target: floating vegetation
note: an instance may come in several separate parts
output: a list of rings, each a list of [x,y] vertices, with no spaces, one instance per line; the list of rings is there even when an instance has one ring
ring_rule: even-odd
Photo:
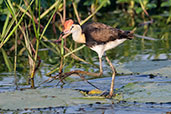
[[[47,112],[51,111],[65,113],[116,113],[130,113],[134,112],[147,113],[162,113],[169,112],[170,108],[170,99],[171,57],[171,28],[171,0],[158,1],[152,0],[76,0],[52,0],[48,1],[38,0],[1,0],[0,3],[0,75],[0,112],[4,113],[17,112]],[[85,46],[75,43],[71,40],[71,36],[60,36],[65,20],[71,18],[82,25],[89,21],[97,21],[124,30],[135,30],[135,33],[139,35],[159,39],[156,41],[149,41],[136,38],[132,41],[128,41],[116,48],[111,50],[106,53],[112,61],[116,68],[117,74],[115,84],[116,99],[123,99],[116,101],[110,100],[103,97],[98,99],[96,95],[109,90],[111,79],[111,72],[105,61],[103,64],[104,72],[103,77],[95,78],[97,77],[79,76],[74,74],[70,76],[62,77],[62,74],[76,70],[81,70],[85,72],[98,72],[98,59],[96,54]],[[74,89],[81,90],[86,90],[87,93],[82,94]],[[90,91],[98,88],[100,91]],[[89,96],[88,92],[92,93],[96,96],[90,95]],[[29,89],[31,88],[39,88],[37,89]]]

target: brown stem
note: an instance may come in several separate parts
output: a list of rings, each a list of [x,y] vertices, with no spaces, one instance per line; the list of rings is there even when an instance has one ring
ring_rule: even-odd
[[[99,71],[99,73],[87,72],[88,71],[75,70],[76,71],[72,71],[65,73],[64,74],[64,75],[69,74],[80,74],[85,75],[98,77],[102,75],[101,74]]]
[[[63,0],[63,16],[62,25],[64,25],[66,17],[66,0]]]
[[[35,88],[34,82],[34,78],[31,78],[30,80],[31,84],[31,88]]]
[[[41,61],[40,56],[37,55],[38,63],[34,70],[34,75],[35,73],[38,69],[40,67]],[[33,54],[34,56],[36,52],[32,44],[30,42],[30,46],[32,50]]]
[[[60,12],[57,11],[57,13],[59,15],[62,24],[62,20],[63,20],[63,18]],[[63,25],[63,24],[62,25]]]
[[[56,13],[55,13],[53,17],[52,22],[53,31],[55,35],[56,37],[57,35],[57,34],[56,30],[55,25]]]
[[[77,9],[75,4],[72,0],[72,3],[74,10],[76,16],[79,24],[81,23],[80,17],[79,17]]]
[[[143,9],[143,11],[149,19],[153,22],[153,20],[150,16],[146,9],[145,8],[145,7],[142,1],[140,0],[140,4],[142,9]]]
[[[65,58],[61,57],[60,65],[59,69],[59,73],[60,75],[63,71],[63,59]]]
[[[39,23],[33,14],[33,19],[36,24],[39,25]],[[28,2],[25,0],[24,1],[25,4],[28,8]],[[40,24],[40,28],[44,29],[42,28],[44,28],[43,25]],[[30,14],[31,13],[31,9],[29,9]]]

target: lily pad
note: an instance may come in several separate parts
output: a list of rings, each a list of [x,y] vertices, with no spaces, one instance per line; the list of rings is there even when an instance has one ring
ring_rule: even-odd
[[[121,90],[123,91],[124,99],[124,100],[129,101],[146,102],[165,103],[170,102],[171,102],[171,89],[170,91],[171,86],[171,82],[169,83],[152,82],[153,83],[137,83],[133,84],[133,83],[125,85]]]
[[[123,97],[118,100],[122,100],[132,102],[136,101],[137,102],[148,103],[146,102],[165,103],[171,102],[171,78],[167,77],[159,76],[153,76],[155,77],[148,75],[129,75],[125,76],[116,76],[115,85],[115,94],[123,95],[121,96]],[[111,77],[104,77],[106,78],[102,78],[90,80],[89,81],[99,88],[105,91],[109,91],[111,79]],[[71,88],[75,88],[77,84],[78,85],[80,86],[76,88],[84,89],[88,88],[86,89],[92,88],[91,86],[81,81],[79,82],[74,82],[71,84],[70,85]]]
[[[9,92],[0,93],[0,100],[1,98],[0,104],[0,108],[3,109],[8,109],[12,110],[21,109],[42,108],[47,107],[53,107],[66,106],[70,106],[80,104],[87,104],[99,102],[103,103],[107,103],[107,100],[103,99],[82,99],[84,96],[78,91],[70,89],[66,89],[50,88],[46,88],[42,89],[32,89],[23,91],[19,91]]]
[[[171,79],[171,62],[170,60],[164,61],[153,61],[146,60],[142,61],[134,61],[127,63],[122,64],[116,67],[118,73],[122,73],[127,74],[133,73],[148,74],[152,74],[157,75],[170,77]]]

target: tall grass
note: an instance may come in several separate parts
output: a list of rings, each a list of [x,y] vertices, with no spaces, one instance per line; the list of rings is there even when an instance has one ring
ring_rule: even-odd
[[[24,0],[21,4],[17,4],[9,0],[5,0],[7,1],[4,1],[9,11],[9,12],[6,19],[1,36],[0,48],[2,53],[4,57],[5,62],[9,70],[10,71],[14,71],[16,76],[17,65],[18,53],[17,49],[21,46],[18,46],[18,41],[21,40],[21,44],[24,46],[24,50],[27,52],[28,60],[28,61],[30,68],[29,76],[31,80],[31,87],[35,88],[34,87],[34,78],[36,71],[40,65],[40,61],[38,60],[39,56],[38,55],[40,47],[40,44],[48,48],[61,57],[61,61],[59,66],[57,67],[55,71],[53,69],[51,73],[55,72],[56,70],[60,70],[57,72],[62,72],[65,62],[65,58],[69,56],[70,55],[75,59],[79,60],[83,62],[91,64],[92,63],[87,62],[84,60],[75,55],[74,52],[76,52],[86,46],[84,45],[74,50],[71,50],[66,47],[66,42],[62,39],[61,43],[56,45],[55,43],[51,42],[49,44],[53,47],[49,47],[42,39],[45,40],[49,40],[45,37],[45,33],[47,29],[52,21],[53,17],[56,13],[59,15],[59,19],[63,25],[64,24],[66,16],[66,1],[64,0],[63,1],[59,0],[52,4],[48,9],[43,12],[41,10],[41,1],[39,0],[34,1],[34,0],[30,1]],[[7,54],[3,48],[8,42],[8,41],[13,40],[12,37],[15,36],[14,42],[15,41],[14,47],[15,47],[14,65],[13,66],[10,60],[7,56]],[[80,18],[74,2],[72,2],[73,4],[74,10],[78,20],[81,24],[85,23],[87,21],[96,14],[96,12],[102,8],[105,2],[105,0],[93,13],[84,20],[80,21]],[[46,20],[48,16],[49,18],[47,22],[44,26],[41,24],[41,20],[45,18]],[[31,34],[31,31],[35,32],[33,33],[35,34]],[[12,18],[10,18],[10,15],[12,15]],[[28,20],[29,17],[31,21]],[[36,43],[31,43],[34,41]],[[63,11],[63,14],[60,13]],[[19,32],[16,31],[21,31]]]
[[[10,0],[4,0],[5,5],[8,9],[8,13],[6,15],[6,19],[2,28],[2,32],[0,34],[0,50],[3,56],[6,66],[10,72],[14,71],[15,75],[17,75],[17,61],[22,57],[27,56],[29,67],[29,77],[31,80],[31,87],[35,88],[34,87],[34,77],[36,72],[39,67],[41,62],[41,58],[39,55],[39,49],[43,48],[47,48],[53,52],[59,59],[55,66],[51,68],[52,70],[46,75],[50,75],[56,72],[60,73],[64,72],[64,68],[70,58],[70,57],[75,60],[83,62],[90,65],[94,65],[92,61],[91,57],[86,48],[84,57],[90,58],[88,59],[84,59],[77,56],[77,52],[85,47],[85,45],[75,45],[71,42],[64,39],[69,36],[64,36],[61,41],[61,43],[57,43],[52,41],[46,34],[48,29],[51,25],[56,26],[58,33],[62,32],[62,27],[67,17],[75,18],[76,16],[77,21],[82,25],[93,17],[104,7],[111,4],[109,0],[98,0],[86,1],[83,6],[87,4],[86,6],[90,8],[91,11],[89,15],[85,16],[82,16],[82,12],[78,10],[79,2],[66,0],[58,0],[50,5],[47,9],[43,7],[43,4],[41,0],[30,0],[32,1],[26,0],[22,1],[18,4]],[[153,23],[152,18],[148,12],[149,9],[155,8],[155,5],[148,0],[143,1],[141,0],[137,1],[131,0],[130,1],[124,0],[117,0],[118,8],[124,6],[120,11],[124,11],[119,14],[122,15],[132,15],[127,19],[132,21],[128,26],[135,27],[137,22],[136,23],[135,17],[138,13],[142,17],[144,22],[143,21],[142,25],[147,25],[143,27],[148,33],[149,27],[148,25]],[[9,46],[14,47],[14,61],[9,58],[8,55],[9,51],[8,50]],[[166,40],[166,47],[169,48],[169,37],[167,33],[163,33],[162,38]],[[170,14],[167,19],[167,23],[170,23]],[[73,12],[65,12],[70,10],[68,9],[73,9]],[[144,47],[144,42],[142,39],[142,47]],[[125,56],[128,55],[128,52],[125,52]],[[163,4],[164,7],[167,4]],[[84,20],[83,17],[87,17]],[[146,35],[146,32],[143,33]],[[57,23],[51,23],[56,22]]]
[[[21,41],[24,47],[28,54],[28,59],[30,67],[30,77],[33,81],[34,80],[34,76],[37,68],[40,63],[37,63],[38,55],[38,51],[40,47],[40,41],[43,37],[45,32],[51,21],[54,14],[59,10],[58,8],[61,4],[61,0],[59,0],[53,4],[50,8],[45,11],[46,12],[41,13],[41,4],[40,0],[37,0],[36,2],[33,0],[29,2],[25,0],[24,1],[22,5],[23,5],[27,8],[25,9],[17,4],[17,5],[9,0],[5,1],[4,1],[9,11],[5,22],[4,25],[1,36],[0,48],[4,58],[6,64],[10,72],[14,70],[14,71],[16,75],[17,61],[17,48],[20,47],[16,45],[18,45],[17,42],[19,40],[22,40],[22,37],[24,37],[24,41]],[[13,70],[13,66],[10,60],[7,55],[7,54],[3,48],[3,47],[10,39],[11,41],[13,36],[15,36],[15,54],[14,59],[15,57],[14,64],[14,68]],[[49,20],[43,29],[42,27],[41,29],[41,19],[50,13],[51,10],[53,12]],[[30,34],[29,28],[33,28],[34,34]],[[34,44],[32,44],[32,40],[36,39],[35,50],[34,48]],[[27,23],[27,16],[32,20],[31,22]],[[38,17],[34,16],[36,15],[34,14],[36,9],[38,9],[39,10],[35,13],[38,13]],[[34,87],[34,81],[33,82],[32,80],[31,87]],[[21,35],[18,35],[18,32],[16,31],[21,31]],[[31,9],[34,8],[30,6],[36,6],[35,9]],[[12,15],[12,17],[10,20],[10,15]],[[21,36],[19,39],[18,38],[18,36]],[[17,7],[17,8],[15,7],[16,5]]]

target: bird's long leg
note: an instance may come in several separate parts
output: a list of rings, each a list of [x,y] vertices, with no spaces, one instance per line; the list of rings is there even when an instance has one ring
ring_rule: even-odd
[[[112,78],[110,90],[109,96],[112,97],[114,92],[114,85],[115,79],[116,71],[114,67],[108,57],[106,55],[106,59],[109,64],[111,68],[113,73],[112,74]]]
[[[102,63],[102,59],[103,58],[99,57],[99,62],[100,70],[99,75],[100,77],[103,73]]]

